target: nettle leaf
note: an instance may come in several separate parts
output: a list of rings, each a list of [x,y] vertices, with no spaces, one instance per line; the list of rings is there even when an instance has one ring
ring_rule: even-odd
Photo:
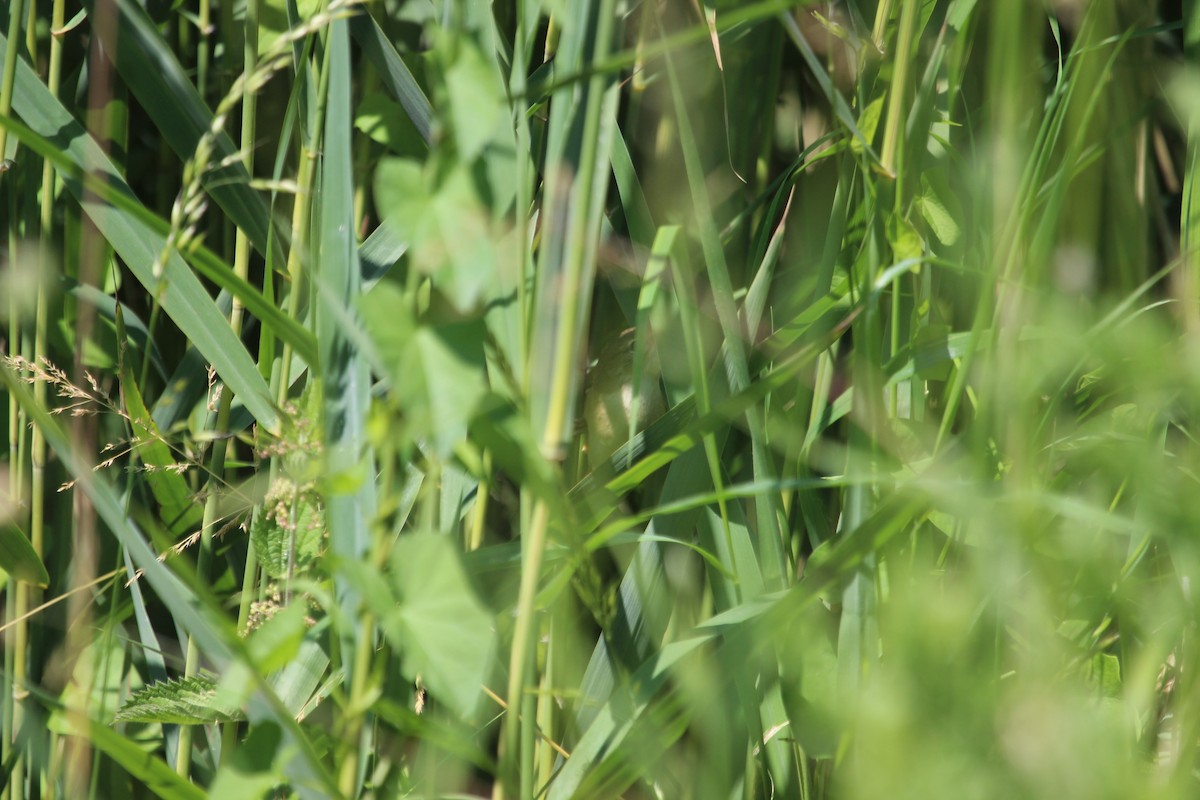
[[[277,579],[302,573],[312,566],[324,551],[327,534],[324,510],[320,495],[313,486],[301,487],[291,480],[283,478],[274,483],[264,499],[263,511],[255,519],[251,525],[250,535],[261,564],[268,575]]]
[[[490,670],[493,658],[495,633],[492,614],[478,599],[464,569],[452,538],[429,533],[400,536],[393,550],[390,575],[398,605],[382,617],[382,632],[402,654],[402,670],[408,679],[418,676],[433,694],[461,716],[471,717],[482,695],[481,686]]]
[[[198,675],[191,677],[156,683],[134,693],[115,714],[114,723],[164,723],[186,725],[243,721],[245,717],[241,710],[223,699],[216,679],[209,675]]]

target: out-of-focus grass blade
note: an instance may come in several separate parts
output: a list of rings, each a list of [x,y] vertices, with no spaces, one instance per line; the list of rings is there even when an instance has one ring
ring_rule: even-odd
[[[427,144],[432,141],[433,118],[432,106],[409,69],[396,51],[384,32],[369,14],[361,14],[350,19],[350,30],[354,38],[375,67],[381,81],[399,102],[409,116],[417,130]]]
[[[385,222],[379,225],[360,246],[358,252],[361,265],[362,283],[364,292],[369,292],[408,250],[408,244]]]
[[[0,568],[16,579],[44,588],[49,585],[49,575],[43,563],[32,546],[27,537],[17,526],[9,524],[0,526]]]
[[[692,637],[668,644],[658,655],[645,661],[597,712],[549,788],[548,800],[563,800],[574,797],[596,769],[644,724],[643,716],[674,670],[680,669],[691,655],[718,638],[725,638],[723,648],[745,639],[739,635],[752,625],[762,625],[764,630],[782,630],[833,581],[858,565],[864,556],[884,545],[927,508],[928,499],[910,494],[899,494],[886,501],[857,529],[833,541],[819,556],[815,554],[804,579],[787,591],[767,594],[717,615],[695,628]]]
[[[200,139],[212,125],[212,115],[172,52],[142,8],[130,0],[117,0],[115,19],[92,27],[122,78],[172,150],[184,161],[193,157]],[[224,162],[204,172],[202,182],[210,195],[261,253],[265,253],[268,241],[269,216],[266,203],[249,185],[250,178],[241,159],[235,158],[237,149],[226,133],[222,133],[214,139],[213,164]]]
[[[179,775],[164,762],[144,750],[140,745],[121,735],[107,725],[93,720],[82,720],[73,715],[63,715],[62,719],[71,734],[87,738],[91,744],[120,765],[143,787],[164,800],[204,800],[206,793]]]
[[[65,169],[64,182],[100,231],[150,293],[157,293],[164,311],[207,358],[224,381],[266,429],[277,429],[278,419],[269,390],[250,356],[219,313],[207,292],[177,254],[168,258],[161,279],[153,274],[153,264],[162,251],[164,241],[141,220],[84,192],[80,178]],[[32,139],[21,141],[61,169],[65,163],[82,172],[84,165],[103,174],[109,184],[132,200],[133,194],[102,150],[44,86],[24,61],[18,61],[13,100],[14,111],[30,124],[30,129],[10,118],[0,118],[1,123],[20,138],[23,131],[36,132],[49,149],[43,153]],[[0,36],[0,55],[8,49],[7,39]]]
[[[148,353],[154,369],[165,381],[168,377],[161,355],[144,322],[127,306],[93,286],[81,285],[64,276],[62,281],[71,295],[94,306],[102,318],[115,323],[119,308],[128,339],[143,355]]]
[[[359,349],[361,338],[346,328],[357,323],[357,318],[347,318],[347,309],[354,309],[361,293],[361,276],[354,234],[354,185],[351,148],[351,77],[347,20],[336,20],[329,29],[329,83],[318,211],[318,270],[315,276],[317,295],[317,334],[321,353],[327,481],[327,515],[332,553],[347,563],[362,560],[369,546],[369,527],[375,515],[375,481],[373,460],[365,446],[364,426],[369,403],[369,368]],[[344,576],[338,577],[339,602],[353,604],[359,590]],[[354,670],[347,664],[347,680]]]

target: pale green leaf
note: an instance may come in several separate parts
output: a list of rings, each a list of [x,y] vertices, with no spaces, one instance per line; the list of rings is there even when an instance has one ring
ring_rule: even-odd
[[[463,568],[451,537],[432,534],[416,534],[401,537],[395,544],[391,563],[393,587],[399,602],[398,608],[381,623],[385,635],[400,650],[405,676],[411,678],[419,675],[432,692],[461,716],[471,716],[482,697],[481,685],[490,671],[494,647],[494,627],[492,615],[478,600]]]

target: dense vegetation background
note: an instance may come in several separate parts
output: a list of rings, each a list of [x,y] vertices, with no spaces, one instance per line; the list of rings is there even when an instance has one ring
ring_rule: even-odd
[[[659,1],[181,0],[6,0],[0,101],[0,216],[6,236],[0,278],[6,440],[0,444],[0,557],[4,587],[1,797],[600,798],[1192,798],[1200,791],[1200,445],[1200,162],[1200,7],[1138,0]]]

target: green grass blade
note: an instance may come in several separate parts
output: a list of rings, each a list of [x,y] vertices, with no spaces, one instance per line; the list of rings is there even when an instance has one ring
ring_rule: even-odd
[[[28,147],[49,160],[68,178],[67,187],[79,195],[89,191],[102,201],[111,204],[104,221],[115,231],[139,233],[145,242],[132,235],[119,237],[125,248],[114,246],[118,253],[153,253],[150,261],[142,260],[131,266],[136,275],[151,292],[160,283],[153,276],[151,264],[160,253],[170,231],[170,224],[153,213],[139,202],[124,183],[113,179],[101,180],[84,171],[79,160],[69,152],[57,149],[51,141],[15,119],[0,115],[0,126],[10,130]],[[316,361],[315,339],[310,332],[266,299],[258,289],[236,274],[232,267],[206,246],[194,243],[188,246],[184,254],[197,271],[237,298],[265,325],[270,325],[278,336],[289,344],[310,364]],[[165,266],[161,283],[166,284],[169,276],[187,275],[186,296],[191,298],[195,293],[191,287],[202,288],[186,270],[179,255],[172,255]],[[209,312],[196,310],[207,321]],[[105,206],[92,202],[98,213]],[[210,297],[205,305],[214,305]]]
[[[379,25],[369,14],[360,14],[349,20],[350,32],[366,56],[376,68],[381,81],[399,102],[409,116],[418,132],[427,144],[432,141],[433,121],[433,109],[420,86]]]
[[[137,99],[169,146],[181,160],[187,161],[194,155],[201,138],[210,130],[213,121],[211,113],[172,52],[142,8],[130,0],[116,0],[115,24],[96,25],[94,29],[111,57],[125,84]],[[202,182],[208,192],[235,225],[247,235],[259,252],[265,253],[268,245],[269,219],[266,202],[249,185],[250,178],[242,161],[236,158],[237,147],[223,131],[213,139],[213,168],[204,171]]]
[[[369,402],[369,371],[366,359],[359,351],[360,337],[350,328],[359,324],[354,311],[361,292],[361,275],[354,235],[350,97],[351,89],[349,38],[345,19],[333,22],[329,31],[328,92],[318,206],[319,259],[315,282],[317,293],[317,334],[321,352],[325,439],[324,444],[328,491],[326,495],[331,553],[348,563],[363,560],[370,545],[370,529],[375,517],[375,461],[367,448],[364,429]],[[360,590],[348,577],[338,577],[339,601],[349,609],[356,608]],[[342,632],[345,644],[358,641],[366,633],[362,629]],[[351,681],[354,671],[350,657],[355,649],[345,649],[347,682]]]
[[[0,525],[0,567],[13,578],[44,588],[49,585],[50,578],[46,568],[24,532],[14,524]]]
[[[203,800],[207,795],[203,790],[176,774],[167,764],[147,752],[138,744],[101,723],[93,720],[76,722],[72,716],[66,716],[67,724],[74,735],[86,737],[92,745],[119,764],[143,787],[164,800]]]
[[[265,428],[274,429],[278,423],[268,388],[246,350],[232,333],[207,292],[177,255],[167,259],[161,280],[153,274],[153,264],[162,251],[163,238],[151,231],[145,223],[85,193],[80,181],[65,176],[67,186],[80,202],[84,210],[150,294],[159,293],[163,310],[216,368],[221,377]],[[101,149],[41,83],[31,69],[21,60],[18,68],[13,108],[39,135],[49,138],[57,145],[56,150],[82,171],[85,167],[100,171],[120,192],[133,196],[131,191]],[[5,117],[0,123],[19,134],[21,128]],[[7,41],[0,36],[0,52],[8,47]]]

